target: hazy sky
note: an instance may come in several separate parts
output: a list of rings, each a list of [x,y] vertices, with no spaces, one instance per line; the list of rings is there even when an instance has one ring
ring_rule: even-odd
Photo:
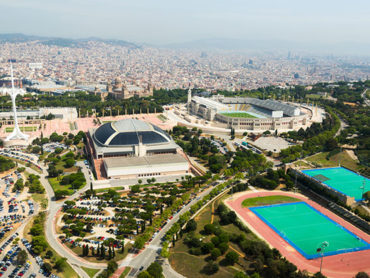
[[[93,36],[105,38],[114,38],[137,42],[142,42],[162,44],[209,38],[260,39],[276,39],[296,41],[315,41],[329,43],[346,41],[351,42],[370,43],[370,0],[180,0],[35,0],[0,0],[0,33],[8,33],[19,32],[27,34],[79,38]]]

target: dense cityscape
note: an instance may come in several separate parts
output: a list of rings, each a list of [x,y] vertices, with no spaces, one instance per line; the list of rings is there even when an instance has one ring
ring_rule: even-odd
[[[320,82],[351,81],[364,80],[368,79],[370,70],[370,62],[367,58],[323,56],[294,53],[289,51],[285,53],[272,53],[248,54],[241,51],[214,50],[206,51],[186,49],[176,49],[141,46],[122,46],[96,41],[88,41],[84,47],[69,47],[39,43],[37,40],[23,43],[2,43],[0,50],[0,75],[8,74],[7,67],[7,60],[16,56],[18,64],[15,75],[36,84],[41,88],[56,87],[55,81],[60,87],[82,85],[93,87],[104,85],[118,77],[129,84],[136,84],[140,86],[151,84],[156,88],[170,89],[194,87],[212,91],[221,90],[237,91],[269,86],[304,85]]]

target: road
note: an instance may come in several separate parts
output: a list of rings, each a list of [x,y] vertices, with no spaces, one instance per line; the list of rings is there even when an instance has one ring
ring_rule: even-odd
[[[191,206],[193,205],[209,193],[215,187],[211,187],[200,193],[195,199],[185,206],[171,219],[153,239],[140,254],[135,257],[134,258],[131,254],[123,260],[119,267],[128,266],[133,268],[129,274],[129,277],[135,277],[139,273],[138,268],[139,270],[142,266],[144,270],[153,262],[155,261],[161,250],[161,240],[174,223],[176,223],[179,219],[180,215],[190,210]],[[169,265],[164,265],[164,271],[165,277],[183,277],[174,271],[173,271]]]
[[[55,235],[56,234],[55,229],[54,220],[58,211],[62,208],[63,202],[56,202],[54,192],[47,179],[46,180],[47,172],[43,166],[42,169],[43,173],[41,175],[32,169],[27,167],[26,170],[31,173],[39,175],[41,184],[43,185],[46,191],[48,199],[48,206],[47,213],[48,211],[45,227],[46,227],[45,232],[46,238],[51,247],[61,256],[67,258],[67,261],[80,277],[89,278],[89,276],[80,268],[81,266],[89,268],[105,268],[107,264],[99,264],[91,263],[81,259],[72,252],[62,245],[58,240]],[[86,191],[90,186],[90,179],[89,175],[88,170],[82,162],[78,162],[78,166],[82,166],[82,172],[84,173],[87,180],[86,186],[73,194],[65,200],[72,200],[79,196],[81,192]]]

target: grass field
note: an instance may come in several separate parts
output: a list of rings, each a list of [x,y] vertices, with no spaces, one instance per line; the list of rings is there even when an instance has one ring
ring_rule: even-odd
[[[73,190],[68,188],[68,185],[60,185],[60,182],[57,177],[53,178],[49,178],[48,180],[51,186],[52,187],[54,192],[58,190],[67,190],[69,191],[69,195],[72,195],[74,191]]]
[[[83,267],[81,267],[91,278],[95,276],[96,273],[100,271],[100,269],[94,269]]]
[[[42,209],[46,209],[48,205],[48,199],[46,198],[46,194],[42,194],[34,193],[32,194],[32,198],[34,201],[39,203]]]
[[[20,129],[23,132],[28,132],[37,131],[37,126],[24,126],[26,127],[21,126]],[[14,129],[14,127],[6,127],[5,130],[6,133],[9,133],[13,131]]]
[[[334,155],[327,159],[327,157],[329,153],[327,152],[322,152],[306,158],[306,160],[318,166],[319,167],[335,167],[339,165],[339,163],[347,168],[351,169],[352,170],[357,171],[361,168],[357,161],[353,160],[347,153],[348,152],[342,152]]]
[[[222,115],[230,117],[243,118],[258,118],[248,113],[244,112],[224,112],[226,113],[221,113]]]
[[[116,187],[108,188],[95,189],[95,192],[98,193],[109,192],[107,191],[111,189],[117,191],[119,190],[122,190],[126,187],[120,186]]]
[[[272,195],[274,196],[269,196],[250,198],[246,199],[242,202],[242,206],[245,207],[263,206],[265,205],[280,204],[285,203],[296,202],[300,200],[289,196]]]
[[[328,245],[321,251],[324,256],[332,255],[369,249],[370,245],[353,234],[340,225],[325,216],[305,202],[292,203],[276,205],[256,207],[250,208],[257,216],[288,242],[307,259],[312,259],[322,256],[316,250],[322,246],[324,242]]]

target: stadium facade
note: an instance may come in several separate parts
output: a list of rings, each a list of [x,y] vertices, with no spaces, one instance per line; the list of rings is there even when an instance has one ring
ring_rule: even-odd
[[[106,123],[96,129],[92,129],[88,131],[88,142],[87,151],[93,163],[98,178],[119,179],[135,179],[160,176],[175,176],[188,175],[190,172],[190,165],[182,150],[165,131],[150,123],[134,119],[127,119],[114,122]]]
[[[309,122],[309,115],[302,112],[298,106],[274,100],[262,100],[254,98],[232,97],[225,97],[221,95],[217,95],[210,98],[206,98],[197,96],[193,96],[188,103],[188,113],[199,117],[207,121],[212,122],[214,127],[233,128],[237,130],[265,130],[294,129],[302,127],[307,127]]]

